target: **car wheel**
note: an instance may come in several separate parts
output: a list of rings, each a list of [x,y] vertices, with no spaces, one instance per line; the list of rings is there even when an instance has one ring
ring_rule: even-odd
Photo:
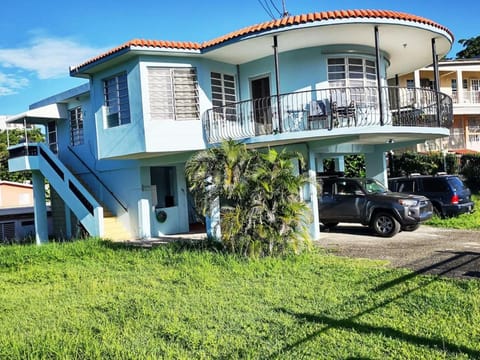
[[[402,230],[407,231],[411,231],[409,232],[417,230],[420,226],[420,223],[413,225],[407,225],[402,228]]]
[[[397,234],[400,230],[400,223],[396,220],[394,216],[388,213],[381,212],[377,214],[373,219],[371,227],[376,234],[382,237],[391,237]]]
[[[339,222],[327,222],[329,223],[324,223],[324,226],[329,229],[332,229],[337,226]]]

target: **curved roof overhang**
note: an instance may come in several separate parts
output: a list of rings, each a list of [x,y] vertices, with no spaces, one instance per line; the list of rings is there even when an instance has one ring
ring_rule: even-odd
[[[399,21],[356,21],[352,19],[319,24],[309,24],[309,26],[293,26],[237,39],[208,48],[203,51],[205,57],[227,63],[240,64],[268,56],[272,56],[273,36],[277,36],[278,52],[280,53],[298,49],[331,45],[355,45],[371,47],[374,55],[375,43],[375,27],[378,27],[379,37],[379,47],[382,53],[388,58],[390,65],[387,70],[387,77],[404,74],[433,63],[431,40],[435,38],[436,51],[440,58],[445,55],[451,50],[453,38],[448,32],[426,25],[415,25]]]
[[[70,69],[71,76],[82,76],[88,73],[97,71],[113,62],[124,61],[130,57],[146,54],[160,54],[182,56],[198,56],[233,64],[241,64],[272,55],[273,37],[277,37],[278,53],[304,48],[329,45],[357,45],[375,48],[374,28],[378,27],[380,51],[388,58],[390,65],[387,71],[387,77],[403,74],[433,63],[431,39],[435,39],[436,51],[439,57],[446,55],[452,47],[453,36],[448,29],[428,19],[399,12],[380,10],[351,10],[316,13],[288,17],[247,27],[210,41],[202,43],[161,41],[151,40],[133,40]]]

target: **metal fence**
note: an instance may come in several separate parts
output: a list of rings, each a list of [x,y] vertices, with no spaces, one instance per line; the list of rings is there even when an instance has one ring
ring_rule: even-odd
[[[412,126],[435,127],[450,127],[453,120],[452,99],[448,96],[429,89],[418,88],[382,87],[380,94],[377,87],[346,87],[344,88],[331,88],[297,92],[233,103],[223,107],[216,107],[209,110],[203,115],[203,124],[208,143],[214,143],[229,139],[241,139],[258,136],[305,131],[376,126]]]

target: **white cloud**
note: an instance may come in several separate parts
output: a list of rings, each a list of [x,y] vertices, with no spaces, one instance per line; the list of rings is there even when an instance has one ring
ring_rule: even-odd
[[[26,71],[35,73],[39,79],[48,79],[68,76],[69,72],[69,66],[79,64],[92,57],[101,53],[106,50],[83,45],[71,39],[65,38],[57,38],[45,36],[40,36],[32,39],[28,46],[21,48],[0,49],[0,66],[11,69],[11,68],[22,69]]]
[[[4,73],[0,72],[0,96],[11,95],[17,93],[21,89],[27,87],[29,83],[28,79],[22,76],[18,76]]]

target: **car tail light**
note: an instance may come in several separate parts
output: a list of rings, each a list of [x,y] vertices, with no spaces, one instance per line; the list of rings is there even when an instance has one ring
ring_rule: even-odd
[[[459,203],[459,198],[457,194],[454,194],[451,199],[451,204],[455,204],[454,205]]]

